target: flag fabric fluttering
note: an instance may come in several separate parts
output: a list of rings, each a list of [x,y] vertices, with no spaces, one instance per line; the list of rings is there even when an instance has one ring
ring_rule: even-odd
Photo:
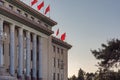
[[[37,3],[38,1],[39,0],[34,0],[31,2],[31,6]]]
[[[44,1],[38,5],[37,8],[39,10],[41,10],[42,7],[44,7]]]
[[[64,41],[66,37],[66,33],[63,33],[61,36],[61,40]]]
[[[60,35],[59,34],[59,28],[56,33],[56,36]]]
[[[43,14],[47,14],[50,10],[50,5],[47,5],[49,6],[45,9],[45,13]]]

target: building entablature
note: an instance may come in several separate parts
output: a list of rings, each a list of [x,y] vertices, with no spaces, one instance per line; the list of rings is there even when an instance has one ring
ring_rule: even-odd
[[[61,40],[53,36],[52,37],[52,42],[65,48],[70,49],[71,49],[72,45],[68,44],[68,43]]]
[[[56,22],[48,18],[35,10],[29,7],[29,6],[18,0],[14,0],[10,1],[12,0],[7,0],[3,1],[1,0],[0,3],[0,14],[4,15],[12,19],[21,23],[37,30],[38,31],[42,32],[47,35],[51,35],[53,32],[51,29],[51,27],[57,24]],[[45,22],[44,20],[45,18]],[[14,5],[16,6],[13,6]],[[50,25],[47,25],[48,24]]]

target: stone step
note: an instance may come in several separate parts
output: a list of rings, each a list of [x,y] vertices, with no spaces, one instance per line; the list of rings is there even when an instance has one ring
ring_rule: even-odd
[[[12,76],[7,72],[3,66],[0,66],[0,80],[19,80],[17,78]]]

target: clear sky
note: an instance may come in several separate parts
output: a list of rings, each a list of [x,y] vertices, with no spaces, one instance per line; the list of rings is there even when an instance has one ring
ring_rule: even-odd
[[[98,68],[94,65],[97,64],[97,61],[93,56],[90,51],[90,49],[97,49],[101,47],[101,43],[106,43],[106,41],[112,39],[112,38],[116,38],[120,39],[120,0],[44,0],[46,5],[50,4],[51,6],[51,10],[50,15],[51,19],[52,19],[58,22],[58,25],[57,25],[53,27],[53,31],[56,31],[59,27],[60,31],[60,35],[61,34],[65,32],[67,33],[66,41],[72,45],[73,46],[71,50],[69,50],[68,63],[68,75],[71,76],[74,74],[77,75],[79,68],[81,68],[87,72],[95,72],[97,69]],[[28,4],[31,0],[21,0]],[[36,9],[36,5],[32,7]],[[39,0],[40,3],[43,0]],[[39,11],[43,13],[43,10]],[[46,15],[49,16],[49,15],[50,14]]]

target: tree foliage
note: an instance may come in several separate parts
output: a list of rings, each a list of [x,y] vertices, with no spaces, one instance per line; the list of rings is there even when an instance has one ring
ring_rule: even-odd
[[[67,80],[77,80],[77,78],[74,74],[72,77]]]
[[[85,72],[80,68],[78,72],[78,80],[84,80],[84,78]]]
[[[101,62],[97,64],[103,68],[108,69],[109,68],[116,67],[120,66],[120,40],[116,39],[113,39],[109,41],[108,40],[107,44],[102,44],[102,46],[101,44],[102,48],[100,48],[97,50],[91,50],[92,54],[96,57],[95,58],[101,61]]]
[[[74,75],[70,78],[67,80],[85,80],[85,72],[80,68],[78,72],[78,77],[77,77]]]

